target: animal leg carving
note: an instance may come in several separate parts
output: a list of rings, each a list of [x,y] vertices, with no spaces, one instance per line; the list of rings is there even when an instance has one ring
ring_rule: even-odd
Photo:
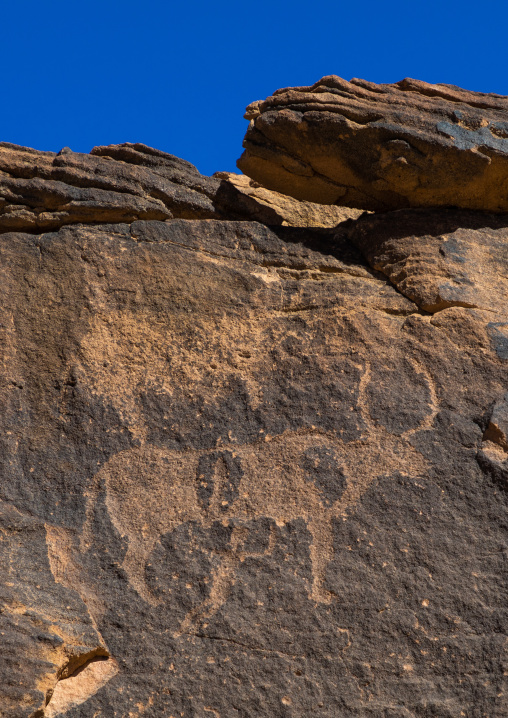
[[[330,592],[325,589],[326,570],[329,563],[333,558],[334,554],[332,524],[330,515],[313,517],[308,524],[308,528],[312,536],[312,542],[310,548],[310,555],[312,567],[312,585],[309,597],[313,600],[319,603],[331,603],[333,596]]]
[[[245,537],[247,529],[239,527],[235,527],[232,532],[231,539],[231,550],[223,556],[221,561],[212,573],[210,595],[198,606],[192,610],[186,615],[174,636],[179,637],[183,634],[194,634],[200,623],[209,618],[225,603],[231,591],[237,567],[241,559],[239,548],[239,544]]]

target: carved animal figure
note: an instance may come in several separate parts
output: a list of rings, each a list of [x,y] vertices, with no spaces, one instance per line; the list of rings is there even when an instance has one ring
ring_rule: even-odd
[[[96,474],[91,488],[83,537],[84,546],[92,542],[91,521],[100,486],[104,485],[106,506],[115,527],[129,542],[123,566],[133,587],[149,603],[155,605],[158,601],[146,586],[145,569],[151,553],[160,537],[185,522],[197,522],[207,529],[215,522],[235,522],[231,542],[231,551],[211,578],[210,594],[207,600],[184,620],[178,633],[182,633],[216,611],[226,600],[238,562],[247,554],[243,547],[245,530],[241,525],[262,517],[270,517],[278,526],[303,518],[312,537],[310,556],[312,567],[312,584],[309,588],[309,598],[318,602],[330,602],[331,598],[325,587],[326,568],[333,555],[333,521],[346,516],[369,486],[377,479],[395,472],[416,476],[425,469],[425,460],[407,441],[414,432],[431,425],[438,409],[433,383],[426,370],[414,364],[415,371],[423,375],[430,391],[429,412],[418,427],[395,436],[371,419],[366,401],[366,389],[370,376],[370,367],[366,366],[360,382],[358,406],[365,428],[361,438],[347,443],[331,433],[304,428],[243,445],[232,444],[205,451],[172,451],[146,444],[117,454]],[[272,539],[267,551],[274,550]]]

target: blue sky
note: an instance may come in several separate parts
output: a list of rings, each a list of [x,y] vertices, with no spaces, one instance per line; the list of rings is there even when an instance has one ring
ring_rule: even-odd
[[[57,0],[3,0],[1,16],[1,85],[0,140],[55,151],[66,145],[76,151],[89,152],[93,145],[140,141],[192,161],[206,175],[218,170],[234,170],[247,124],[242,115],[248,102],[265,97],[280,87],[311,84],[324,75],[336,74],[345,78],[358,77],[377,82],[394,82],[408,76],[431,82],[446,82],[470,89],[508,95],[507,0],[478,3],[450,1],[416,3],[396,1],[267,1],[163,2],[159,0],[89,0],[85,3]]]

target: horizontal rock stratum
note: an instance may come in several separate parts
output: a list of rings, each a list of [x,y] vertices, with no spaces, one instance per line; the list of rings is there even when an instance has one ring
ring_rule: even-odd
[[[395,84],[377,84],[358,79],[348,82],[334,75],[322,78],[312,86],[281,89],[265,100],[249,104],[245,117],[251,121],[244,142],[245,151],[237,163],[241,171],[267,187],[302,200],[374,210],[387,210],[411,207],[451,206],[500,212],[508,212],[508,97],[469,91],[451,85],[431,84],[407,78]]]
[[[206,178],[186,161],[137,143],[95,148],[91,153],[47,153],[0,143],[0,717],[5,718],[496,718],[508,715],[506,684],[508,473],[508,214],[457,208],[408,208],[376,213],[299,201],[229,172]]]
[[[247,178],[229,173],[221,173],[213,177],[204,176],[189,162],[139,143],[94,147],[90,154],[73,152],[66,147],[57,154],[0,142],[0,232],[13,231],[38,232],[58,229],[62,226],[75,223],[130,222],[137,220],[164,220],[172,218],[257,220],[270,225],[288,224],[299,226],[332,226],[345,219],[358,216],[358,211],[338,207],[325,211],[309,202],[295,202],[292,198],[261,188]]]

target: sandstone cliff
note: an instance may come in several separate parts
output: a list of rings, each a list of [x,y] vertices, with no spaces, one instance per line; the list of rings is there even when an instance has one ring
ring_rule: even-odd
[[[487,196],[472,208],[397,208],[381,214],[314,205],[268,190],[242,176],[204,177],[189,163],[139,144],[95,148],[91,154],[47,153],[0,143],[1,442],[0,527],[1,600],[0,715],[6,718],[193,717],[301,717],[416,718],[495,717],[506,715],[506,589],[508,454],[508,217]],[[506,99],[489,96],[470,110],[506,114]],[[303,195],[286,173],[271,188]],[[419,86],[397,90],[429,98],[442,97]],[[306,198],[324,200],[311,190]]]

